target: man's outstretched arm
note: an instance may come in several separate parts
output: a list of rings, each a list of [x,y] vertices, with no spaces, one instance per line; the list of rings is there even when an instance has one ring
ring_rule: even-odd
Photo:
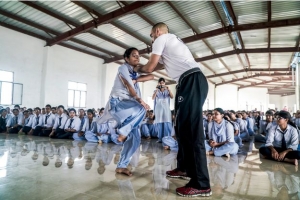
[[[154,71],[160,70],[164,68],[164,65],[163,65],[158,62],[160,58],[160,55],[152,54],[151,55],[147,64],[145,65],[139,65],[139,66],[134,68],[134,71],[141,73],[150,73]]]

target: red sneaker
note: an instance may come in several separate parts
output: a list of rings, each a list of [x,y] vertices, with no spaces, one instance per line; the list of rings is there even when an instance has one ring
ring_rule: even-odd
[[[171,170],[166,172],[167,176],[167,177],[176,178],[180,178],[188,180],[191,178],[187,176],[186,172],[182,172],[176,168],[177,169]]]
[[[198,197],[196,196],[208,197],[212,195],[212,193],[211,189],[201,190],[200,190],[193,188],[184,186],[184,187],[177,188],[176,191],[177,194],[184,197]]]

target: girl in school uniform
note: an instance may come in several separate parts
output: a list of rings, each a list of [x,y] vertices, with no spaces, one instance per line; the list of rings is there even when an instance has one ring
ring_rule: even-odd
[[[239,146],[240,147],[244,146],[242,144],[242,140],[240,136],[240,131],[239,124],[236,122],[231,120],[230,114],[229,113],[225,113],[224,118],[226,120],[232,124],[234,128],[234,139],[235,141]]]
[[[207,112],[206,117],[207,118],[203,118],[203,123],[206,137],[208,140],[208,125],[212,120],[212,113],[211,112]]]
[[[131,171],[127,168],[132,156],[140,144],[141,139],[139,131],[139,127],[144,118],[146,111],[150,107],[141,99],[141,95],[139,87],[138,82],[141,82],[153,79],[153,75],[149,75],[141,76],[132,70],[139,64],[139,54],[137,48],[130,48],[125,51],[124,55],[125,63],[119,67],[117,75],[114,82],[114,85],[111,92],[109,101],[105,109],[103,117],[99,119],[98,123],[103,124],[112,119],[117,121],[118,142],[124,142],[124,143],[119,162],[118,161],[116,172],[119,173],[123,173],[129,176],[132,175]]]
[[[157,137],[158,135],[158,134],[155,123],[154,124],[155,120],[155,116],[153,112],[153,111],[152,109],[149,113],[149,117],[146,119],[146,123],[142,124],[141,127],[141,135],[147,139],[151,139],[151,137],[154,138],[152,137]]]
[[[165,80],[164,78],[160,78],[158,82],[158,85],[152,97],[154,101],[154,111],[156,119],[155,118],[155,123],[158,133],[158,142],[162,143],[162,138],[166,136],[170,136],[171,135],[172,125],[172,120],[170,106],[170,99],[174,98],[173,97],[173,94],[165,84]]]
[[[300,158],[300,151],[297,151],[298,146],[299,142],[299,138],[297,130],[295,124],[291,120],[291,116],[289,112],[285,111],[280,111],[277,115],[277,126],[273,126],[271,130],[268,133],[267,141],[265,145],[259,149],[260,153],[264,158],[274,160],[281,162],[287,162],[295,164],[293,165],[298,165],[298,161]]]
[[[97,130],[97,124],[96,120],[95,115],[91,109],[90,108],[87,112],[87,118],[86,116],[85,118],[83,114],[84,123],[82,126],[81,131],[73,134],[73,139],[76,140],[86,140],[85,134],[89,131],[94,132]],[[81,125],[82,123],[82,118],[81,120]],[[82,113],[81,114],[82,116]]]
[[[224,119],[224,113],[223,109],[219,108],[215,108],[213,112],[213,122],[209,124],[208,129],[209,140],[205,142],[206,150],[208,155],[222,156],[225,155],[230,158],[230,155],[236,155],[238,151],[239,147],[237,143],[235,143],[234,138],[234,128],[232,124]]]
[[[237,144],[241,147],[243,146],[242,141],[246,141],[249,140],[249,134],[247,129],[247,125],[246,121],[242,120],[242,116],[240,114],[240,117],[236,117],[238,116],[238,114],[236,115],[235,111],[231,110],[229,113],[230,117],[231,120],[237,124],[238,124],[239,130],[239,137],[235,136],[235,140]]]

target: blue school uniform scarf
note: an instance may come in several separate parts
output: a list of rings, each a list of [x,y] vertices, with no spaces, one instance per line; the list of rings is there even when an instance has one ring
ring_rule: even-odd
[[[226,123],[224,119],[223,119],[221,123],[219,125],[217,122],[213,122],[212,130],[213,132],[212,137],[213,137],[212,139],[217,142],[222,142],[226,141]]]

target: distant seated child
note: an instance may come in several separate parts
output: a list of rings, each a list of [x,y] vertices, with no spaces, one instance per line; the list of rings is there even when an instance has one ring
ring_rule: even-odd
[[[141,127],[141,136],[146,138],[147,139],[151,139],[151,137],[157,137],[158,135],[158,133],[154,123],[155,117],[154,112],[153,114],[153,110],[152,109],[149,113],[149,115],[147,119],[146,118],[146,123],[142,124]]]

